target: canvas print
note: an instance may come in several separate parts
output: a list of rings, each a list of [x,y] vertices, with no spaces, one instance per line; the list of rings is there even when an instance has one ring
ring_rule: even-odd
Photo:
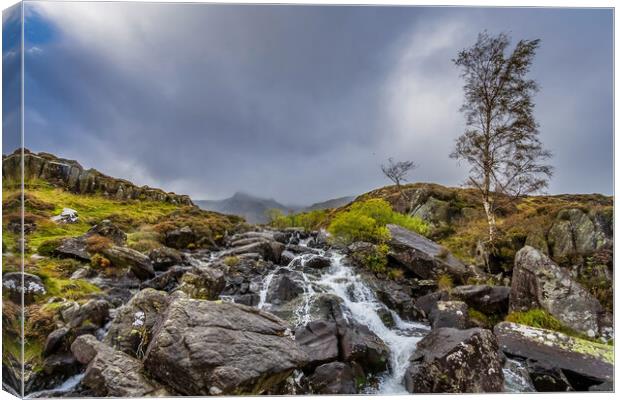
[[[299,5],[25,1],[3,11],[2,302],[2,389],[18,397],[98,397],[546,392],[614,391],[613,266],[613,9]]]

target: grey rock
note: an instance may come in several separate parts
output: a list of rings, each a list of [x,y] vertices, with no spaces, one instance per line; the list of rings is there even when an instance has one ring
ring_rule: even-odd
[[[504,286],[474,285],[465,285],[453,288],[450,293],[451,298],[465,302],[468,306],[473,308],[486,314],[503,314],[508,313],[509,299],[511,288]]]
[[[598,300],[591,295],[588,291],[570,277],[569,273],[560,268],[548,257],[539,251],[529,246],[526,246],[517,252],[515,259],[510,296],[510,311],[523,311],[535,308],[541,308],[545,310],[569,327],[575,330],[591,336],[599,335],[599,318],[603,310]]]
[[[11,272],[2,274],[2,282],[3,290],[15,304],[22,304],[22,295],[23,293],[24,304],[28,305],[34,302],[37,296],[40,296],[46,294],[46,289],[40,277],[29,273]]]
[[[337,360],[339,355],[338,332],[335,322],[318,320],[309,323],[295,332],[295,340],[302,350],[308,354],[308,361],[307,368],[312,369],[319,365]]]
[[[319,394],[357,394],[355,376],[352,368],[347,364],[340,362],[331,362],[317,367],[315,371],[309,378],[309,383],[312,393]]]
[[[128,248],[114,245],[102,251],[103,255],[111,261],[115,265],[121,267],[129,267],[129,268],[137,278],[142,280],[149,279],[155,276],[152,264],[149,258],[138,251]]]
[[[464,329],[469,328],[468,309],[467,304],[460,301],[439,301],[431,311],[429,318],[433,329],[447,327],[451,328]]]
[[[410,359],[410,364],[405,374],[405,385],[407,390],[412,393],[464,393],[501,392],[503,388],[503,380],[502,363],[498,349],[497,341],[492,332],[485,329],[476,328],[465,330],[450,328],[440,328],[434,330],[418,343],[416,350]]]
[[[155,271],[165,271],[173,266],[180,265],[184,265],[184,260],[182,254],[178,251],[174,249],[167,247],[160,247],[150,251],[148,256],[152,263],[153,267]]]

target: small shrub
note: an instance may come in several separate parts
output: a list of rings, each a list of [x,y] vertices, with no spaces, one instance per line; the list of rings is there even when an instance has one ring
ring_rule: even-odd
[[[385,244],[381,244],[374,247],[375,248],[363,257],[363,263],[366,268],[376,273],[385,273],[387,265],[387,254],[390,248]]]
[[[101,252],[109,248],[113,245],[112,241],[108,238],[100,235],[91,235],[86,240],[86,244],[87,250],[91,253],[96,253]]]
[[[404,278],[404,272],[402,269],[396,268],[390,268],[388,271],[388,278],[398,281]]]
[[[439,291],[440,290],[444,290],[450,292],[454,286],[453,280],[451,276],[446,274],[443,274],[438,276],[437,283]]]
[[[109,268],[111,264],[110,260],[98,253],[97,253],[91,257],[91,264],[94,268],[98,268],[105,269]]]
[[[60,246],[64,238],[56,238],[48,240],[47,240],[41,243],[37,248],[37,253],[42,256],[52,256],[57,248]]]
[[[229,256],[225,258],[224,257],[223,263],[230,267],[233,267],[239,264],[240,260],[239,257],[235,256]]]

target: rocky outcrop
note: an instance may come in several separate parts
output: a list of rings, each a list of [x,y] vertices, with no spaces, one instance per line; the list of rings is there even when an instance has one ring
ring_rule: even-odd
[[[132,397],[155,396],[170,396],[174,394],[156,382],[147,377],[141,362],[100,342],[93,335],[84,335],[77,338],[72,345],[71,349],[76,359],[83,364],[88,364],[81,385],[87,386],[94,396],[103,397]]]
[[[336,323],[331,321],[316,320],[309,323],[295,332],[295,340],[304,352],[308,353],[308,361],[307,368],[312,369],[321,364],[329,363],[338,359],[339,353],[338,333]]]
[[[606,345],[568,336],[558,332],[530,327],[508,322],[502,322],[494,327],[494,332],[497,337],[501,350],[508,355],[520,357],[535,361],[571,372],[577,382],[584,379],[594,380],[600,383],[613,380],[614,356],[613,347]]]
[[[562,269],[543,253],[527,245],[516,254],[510,296],[510,311],[523,311],[534,308],[542,308],[555,317],[568,327],[593,337],[599,335],[599,319],[603,310],[598,300],[579,284],[572,279],[568,273]]]
[[[220,257],[236,256],[255,253],[260,255],[264,260],[271,261],[275,263],[280,263],[280,258],[285,246],[281,243],[277,241],[258,237],[256,238],[250,238],[246,244],[242,244],[237,247],[233,247],[221,253]],[[239,242],[235,243],[239,244]]]
[[[135,250],[128,248],[114,245],[103,250],[102,254],[107,258],[115,265],[119,267],[128,267],[136,277],[142,280],[149,279],[155,276],[152,264],[149,258],[143,254]]]
[[[469,272],[466,266],[443,247],[436,243],[416,233],[396,225],[386,225],[391,235],[389,257],[418,276],[423,279],[435,278],[442,274],[448,274],[454,277],[459,281],[464,281]]]
[[[182,275],[178,289],[193,298],[207,300],[217,300],[220,294],[224,289],[226,284],[223,272],[217,269],[206,266],[194,267]]]
[[[167,247],[160,247],[150,251],[148,255],[153,265],[154,271],[164,271],[175,265],[184,265],[184,259],[182,253],[174,249]]]
[[[293,370],[306,364],[306,355],[292,339],[286,335],[288,327],[283,321],[274,316],[250,307],[229,303],[218,303],[179,297],[172,301],[155,331],[145,357],[146,368],[153,376],[182,394],[195,395],[259,394],[286,379]]]
[[[600,210],[594,209],[588,213],[576,208],[561,210],[557,216],[547,235],[549,250],[554,259],[558,259],[571,256],[577,254],[584,256],[591,254],[596,250],[604,246],[611,246],[613,239],[613,215]]]
[[[182,205],[194,205],[188,196],[167,193],[160,189],[156,189],[145,186],[139,187],[126,180],[109,177],[93,169],[84,169],[77,161],[62,159],[47,153],[32,153],[25,149],[23,159],[25,179],[42,179],[77,194],[99,194],[121,200],[144,200],[159,201]],[[20,152],[16,152],[3,158],[3,179],[20,181],[21,177],[21,170],[20,163],[22,159]]]
[[[405,374],[405,384],[408,391],[412,393],[464,393],[501,392],[503,387],[502,363],[499,354],[497,341],[492,332],[488,330],[477,328],[466,330],[461,330],[450,328],[440,328],[434,330],[418,343],[416,350],[410,359],[411,363]]]

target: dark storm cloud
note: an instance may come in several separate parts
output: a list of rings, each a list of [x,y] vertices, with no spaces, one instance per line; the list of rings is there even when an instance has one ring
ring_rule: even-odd
[[[538,99],[538,113],[545,141],[557,155],[558,176],[553,191],[611,191],[611,12],[549,12],[543,17],[533,11],[352,7],[249,6],[115,3],[27,3],[26,38],[26,146],[38,151],[50,151],[111,174],[201,198],[226,197],[237,189],[294,203],[308,203],[342,195],[357,194],[383,184],[377,165],[389,156],[414,158],[421,164],[416,179],[456,185],[464,178],[464,170],[447,157],[455,137],[462,131],[462,116],[458,114],[461,81],[450,60],[458,49],[471,43],[480,29],[511,30],[515,37],[542,37],[543,45],[534,72],[544,88]],[[588,42],[588,57],[578,54]],[[571,34],[576,26],[581,34]]]

